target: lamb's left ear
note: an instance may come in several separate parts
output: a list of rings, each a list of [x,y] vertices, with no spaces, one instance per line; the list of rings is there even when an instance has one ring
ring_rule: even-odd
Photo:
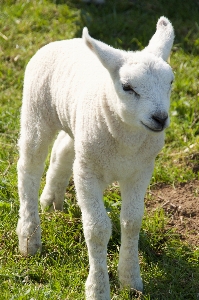
[[[157,22],[156,31],[149,42],[149,45],[142,51],[146,52],[145,51],[152,53],[166,61],[167,61],[168,58],[173,44],[174,38],[174,31],[173,27],[171,23],[167,18],[162,16]]]
[[[110,46],[91,37],[88,32],[88,29],[85,27],[83,30],[82,38],[86,44],[90,49],[92,51],[96,54],[99,59],[104,66],[104,67],[108,69],[110,73],[111,73],[120,68],[124,59],[124,57],[122,54],[122,50],[115,49]]]

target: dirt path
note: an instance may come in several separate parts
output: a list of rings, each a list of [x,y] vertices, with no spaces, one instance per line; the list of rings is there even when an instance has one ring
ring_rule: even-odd
[[[158,185],[153,189],[147,192],[151,195],[151,199],[146,198],[146,210],[153,211],[159,208],[163,208],[170,220],[168,226],[171,228],[175,228],[176,232],[180,234],[180,238],[186,241],[190,244],[194,246],[199,246],[199,181],[196,180],[189,183],[184,184],[180,184],[174,187],[167,185]]]

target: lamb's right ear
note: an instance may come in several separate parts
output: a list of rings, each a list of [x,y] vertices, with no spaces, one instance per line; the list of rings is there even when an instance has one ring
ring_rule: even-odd
[[[122,64],[124,57],[122,53],[124,51],[113,48],[110,46],[91,37],[88,32],[88,29],[85,27],[83,30],[82,38],[86,44],[90,49],[92,51],[95,53],[105,68],[107,68],[111,73],[118,69]]]
[[[168,58],[173,44],[174,38],[174,31],[173,27],[171,23],[167,18],[162,16],[157,22],[156,31],[152,38],[151,39],[148,46],[142,51],[146,51],[154,54],[159,57],[163,58],[166,62]]]

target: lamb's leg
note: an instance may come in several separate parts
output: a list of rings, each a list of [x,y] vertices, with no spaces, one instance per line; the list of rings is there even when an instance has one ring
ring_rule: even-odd
[[[119,278],[122,288],[123,286],[133,288],[139,291],[143,291],[143,285],[142,280],[140,275],[140,271],[138,253],[138,246],[139,234],[141,226],[144,209],[144,197],[147,187],[149,183],[152,171],[152,167],[149,167],[148,175],[143,178],[145,174],[139,178],[138,177],[135,183],[132,179],[124,182],[120,182],[121,191],[122,197],[122,205],[120,218],[121,224],[121,244],[118,268]]]
[[[50,163],[46,178],[46,184],[40,199],[41,205],[43,210],[46,209],[52,210],[54,209],[59,210],[63,210],[63,203],[65,191],[69,181],[72,172],[72,168],[74,157],[74,142],[72,138],[67,134],[63,131],[61,131],[58,136],[54,144],[52,151]]]
[[[87,244],[88,249],[90,269],[86,284],[86,299],[99,300],[110,300],[110,291],[107,267],[107,246],[111,233],[111,224],[103,204],[103,189],[106,187],[94,175],[90,173],[90,169],[85,170],[83,166],[77,162],[77,159],[74,164],[74,177],[78,200],[82,212],[82,216],[85,239]]]
[[[40,180],[43,172],[45,159],[48,152],[48,147],[55,133],[49,130],[45,125],[38,122],[30,117],[22,117],[21,135],[19,141],[20,155],[18,163],[18,188],[20,200],[19,221],[18,220],[17,232],[19,240],[19,246],[20,252],[24,255],[34,255],[37,251],[41,249],[41,235],[40,222],[38,212],[38,192],[40,184]]]

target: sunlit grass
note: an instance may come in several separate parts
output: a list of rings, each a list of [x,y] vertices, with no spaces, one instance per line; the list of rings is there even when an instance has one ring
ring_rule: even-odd
[[[197,156],[199,149],[199,92],[198,88],[199,70],[198,66],[199,56],[199,14],[197,1],[164,1],[107,1],[105,6],[99,7],[84,4],[79,1],[22,1],[0,0],[0,292],[0,299],[84,299],[84,285],[88,272],[88,256],[82,229],[81,214],[76,202],[74,186],[72,182],[66,194],[64,213],[40,214],[41,219],[43,250],[41,254],[34,257],[23,258],[18,251],[18,242],[15,230],[17,223],[19,204],[17,189],[17,179],[16,166],[18,157],[17,144],[24,70],[29,59],[40,47],[52,41],[81,36],[82,27],[87,26],[92,36],[119,48],[133,50],[142,49],[155,31],[155,25],[159,16],[164,15],[171,19],[176,32],[176,39],[170,61],[175,73],[175,78],[171,100],[171,125],[166,131],[166,144],[156,161],[156,165],[151,182],[152,185],[159,182],[170,183],[185,182],[199,177],[195,167],[198,163]],[[145,286],[145,294],[139,299],[197,299],[199,291],[199,274],[198,270],[199,248],[183,244],[175,232],[167,229],[168,219],[161,210],[150,214],[145,214],[140,239],[140,253],[141,271]],[[121,205],[119,188],[115,182],[114,186],[108,188],[104,195],[105,206],[113,224],[113,231],[108,248],[108,260],[112,299],[129,299],[129,291],[119,289],[117,274],[117,268],[120,239],[119,212]],[[41,180],[43,187],[45,177]]]

